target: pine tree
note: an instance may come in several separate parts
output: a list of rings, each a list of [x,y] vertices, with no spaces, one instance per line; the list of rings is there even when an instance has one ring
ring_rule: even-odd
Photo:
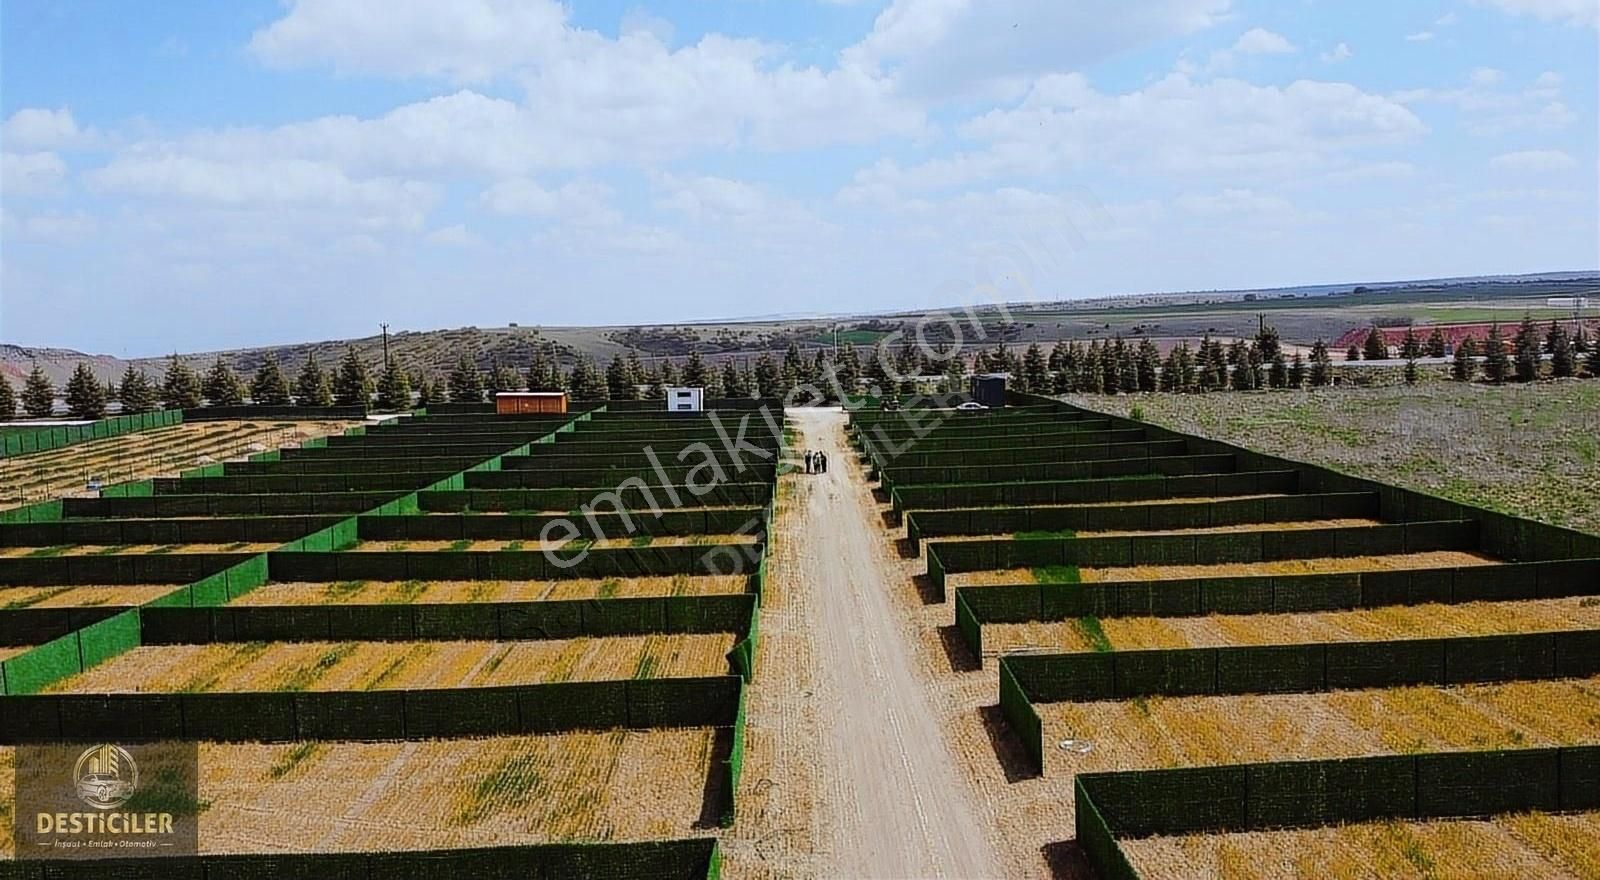
[[[1135,356],[1136,383],[1139,390],[1145,392],[1153,392],[1158,390],[1160,358],[1158,347],[1146,337],[1140,341]]]
[[[484,399],[483,377],[472,357],[463,351],[448,377],[447,382],[449,401],[456,403],[481,403]]]
[[[1575,376],[1577,372],[1577,359],[1572,347],[1570,337],[1562,326],[1553,324],[1551,332],[1551,375],[1556,378],[1569,378]]]
[[[1305,359],[1301,353],[1297,351],[1289,364],[1286,375],[1287,387],[1293,390],[1300,390],[1304,388],[1307,380],[1307,368]]]
[[[1404,373],[1404,380],[1407,385],[1414,385],[1417,383],[1419,376],[1416,357],[1406,358]]]
[[[896,391],[889,375],[888,367],[885,363],[879,348],[875,346],[870,351],[863,373],[871,393],[882,395],[891,395]]]
[[[658,369],[653,367],[643,369],[640,374],[640,382],[644,387],[644,398],[650,400],[657,400],[664,399],[664,384],[661,379],[661,375]]]
[[[704,399],[708,404],[712,401],[726,396],[722,383],[720,370],[714,361],[707,364],[705,383],[702,387],[704,391]]]
[[[1355,362],[1361,360],[1361,348],[1354,343],[1347,349],[1345,357],[1345,362]]]
[[[1101,345],[1100,355],[1097,362],[1102,375],[1099,384],[1105,394],[1116,395],[1122,393],[1121,374],[1118,362],[1118,352],[1116,346],[1109,341]]]
[[[365,364],[352,346],[348,348],[340,363],[338,371],[332,383],[332,389],[335,402],[341,406],[359,406],[365,409],[370,403],[374,389]]]
[[[685,387],[705,388],[709,382],[709,372],[706,364],[699,351],[690,351],[683,368],[683,383]]]
[[[1452,376],[1456,381],[1469,382],[1473,380],[1477,369],[1476,359],[1478,351],[1475,339],[1466,335],[1456,347],[1452,367]]]
[[[782,372],[784,383],[788,388],[793,388],[807,381],[807,365],[796,342],[791,340],[786,350],[783,361]]]
[[[1414,360],[1422,355],[1421,341],[1416,337],[1413,327],[1408,325],[1400,347],[1401,357],[1408,360]]]
[[[847,342],[839,351],[835,365],[835,382],[838,390],[833,392],[845,396],[854,395],[857,391],[858,384],[861,374],[861,366],[858,353],[852,343]]]
[[[1430,334],[1424,347],[1425,355],[1431,358],[1444,358],[1447,353],[1447,344],[1441,330],[1436,326]]]
[[[1572,346],[1575,353],[1584,354],[1588,353],[1590,344],[1588,334],[1583,323],[1579,321],[1576,325],[1572,334]]]
[[[1211,374],[1211,389],[1222,390],[1228,388],[1228,357],[1221,340],[1211,339],[1207,341],[1207,368]]]
[[[156,408],[156,390],[148,375],[129,364],[126,368],[119,384],[118,393],[122,414],[137,414],[152,411]],[[6,411],[0,404],[0,414]]]
[[[1289,386],[1289,377],[1288,366],[1281,348],[1268,364],[1268,386],[1272,388],[1284,388]],[[1300,355],[1296,353],[1296,359],[1300,359]]]
[[[780,368],[769,353],[763,352],[757,359],[755,367],[755,380],[758,398],[771,398],[781,396],[784,390],[780,388],[781,378]],[[876,353],[874,353],[874,362],[877,362]]]
[[[520,392],[527,388],[523,377],[513,366],[497,363],[492,370],[490,378],[491,387],[495,393],[504,392]]]
[[[410,379],[405,372],[392,357],[386,363],[377,384],[376,406],[379,410],[390,411],[408,410],[412,407]]]
[[[17,404],[16,393],[8,379],[0,372],[0,419],[9,420],[15,417]]]
[[[1174,393],[1181,390],[1178,386],[1179,367],[1178,362],[1178,348],[1174,346],[1169,352],[1162,364],[1159,377],[1159,390],[1170,393]]]
[[[290,389],[288,381],[281,369],[275,354],[269,352],[252,379],[250,390],[251,402],[257,405],[278,406],[286,406],[290,404]]]
[[[322,370],[314,352],[312,353],[297,375],[294,391],[296,405],[303,407],[327,407],[332,405],[332,392],[328,375]]]
[[[1553,354],[1557,335],[1564,332],[1564,330],[1558,321],[1552,320],[1544,336],[1543,352],[1549,354]]]
[[[1048,362],[1040,346],[1036,343],[1031,343],[1023,358],[1021,374],[1025,378],[1027,390],[1033,393],[1045,394],[1050,393],[1051,387]]]
[[[620,355],[614,355],[606,368],[606,381],[609,399],[616,400],[633,400],[638,398],[638,390],[628,369],[627,361]]]
[[[1389,348],[1382,332],[1375,325],[1369,332],[1365,340],[1362,353],[1366,360],[1371,361],[1388,359],[1389,353]]]
[[[1250,363],[1252,348],[1242,340],[1237,340],[1230,346],[1228,358],[1233,367],[1230,385],[1235,390],[1243,391],[1252,390],[1257,387],[1256,374]]]
[[[670,387],[681,386],[680,374],[675,362],[669,358],[664,360],[659,369],[659,382],[662,387]]]
[[[1312,387],[1323,387],[1331,384],[1333,371],[1331,356],[1327,343],[1319,338],[1313,343],[1308,381]]]
[[[202,391],[209,405],[215,407],[229,407],[243,405],[245,393],[243,384],[226,359],[218,357],[202,382]]]
[[[161,395],[163,406],[168,409],[192,409],[201,406],[203,393],[201,380],[194,370],[181,360],[178,355],[174,354],[170,357],[161,385]]]
[[[1542,348],[1535,326],[1530,317],[1525,317],[1514,340],[1515,374],[1518,382],[1530,382],[1538,379],[1542,353]]]
[[[605,400],[606,388],[604,377],[592,359],[588,355],[580,354],[575,361],[569,377],[571,392],[575,400]]]
[[[445,401],[445,396],[439,382],[430,375],[422,375],[416,385],[418,392],[416,403],[417,408],[425,409]]]
[[[1260,363],[1268,365],[1273,365],[1279,362],[1282,356],[1282,351],[1280,337],[1278,331],[1270,325],[1263,323],[1257,333],[1254,346],[1258,354]],[[1287,376],[1279,374],[1278,379],[1283,381],[1274,381],[1269,370],[1269,383],[1271,387],[1281,387]]]
[[[85,363],[79,362],[76,366],[65,387],[65,398],[69,413],[74,419],[89,420],[97,420],[105,415],[106,400],[104,387]]]
[[[1590,377],[1596,378],[1600,378],[1600,342],[1591,342],[1586,361],[1586,368]]]
[[[647,378],[646,371],[641,362],[637,349],[630,348],[625,365],[629,382],[635,386],[647,384]],[[638,399],[639,394],[636,386],[632,400]]]
[[[747,360],[740,370],[740,383],[747,391],[747,393],[753,396],[757,394],[759,387],[757,377],[754,368]]]
[[[723,393],[729,398],[745,399],[750,397],[750,388],[746,385],[744,375],[739,369],[735,361],[731,358],[723,361],[721,369],[721,381]]]
[[[554,350],[550,343],[535,347],[528,367],[526,387],[531,391],[540,392],[552,392],[562,390],[563,386]]]
[[[37,418],[46,418],[53,414],[55,395],[55,389],[41,367],[35,362],[25,382],[21,398],[23,409],[27,415]]]
[[[1510,376],[1511,367],[1498,323],[1493,323],[1490,328],[1485,343],[1485,358],[1483,367],[1486,380],[1494,384],[1503,384]]]
[[[1097,394],[1105,394],[1104,377],[1104,372],[1102,364],[1102,350],[1098,341],[1093,341],[1087,348],[1081,361],[1080,378],[1078,384],[1080,393]]]

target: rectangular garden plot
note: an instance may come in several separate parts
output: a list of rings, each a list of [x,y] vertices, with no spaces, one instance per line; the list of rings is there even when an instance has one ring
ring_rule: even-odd
[[[359,691],[487,687],[558,682],[700,677],[727,675],[735,636],[730,634],[662,635],[521,642],[427,642],[256,643],[136,648],[49,688],[50,694]]]
[[[586,578],[555,580],[409,581],[342,581],[326,583],[270,583],[238,598],[232,604],[238,606],[371,604],[433,604],[540,601],[685,596],[737,595],[748,591],[750,578],[742,575],[718,576],[671,575],[658,577]]]

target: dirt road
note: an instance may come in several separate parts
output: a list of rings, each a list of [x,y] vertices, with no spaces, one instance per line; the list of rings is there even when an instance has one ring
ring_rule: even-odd
[[[785,533],[797,546],[799,582],[810,640],[812,703],[820,722],[815,763],[817,778],[814,854],[808,869],[827,877],[893,878],[928,877],[968,878],[1002,876],[1002,861],[990,843],[986,818],[950,750],[943,721],[929,699],[925,675],[919,672],[913,629],[894,606],[892,589],[900,575],[888,561],[887,536],[860,471],[852,464],[840,411],[790,411],[803,432],[806,447],[825,451],[832,461],[828,475],[798,476],[801,487]]]

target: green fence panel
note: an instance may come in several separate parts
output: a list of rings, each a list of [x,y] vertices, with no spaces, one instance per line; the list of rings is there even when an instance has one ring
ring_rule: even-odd
[[[1429,754],[1416,756],[1417,811],[1420,816],[1488,816],[1507,812],[1561,810],[1559,749],[1545,749]]]
[[[84,628],[77,633],[80,645],[81,665],[83,669],[89,669],[110,658],[119,655],[140,645],[141,641],[140,615],[138,609],[130,609],[111,618]]]
[[[59,681],[82,671],[80,647],[76,633],[70,633],[4,661],[4,682],[6,695],[33,694]]]
[[[999,670],[999,704],[1002,715],[1019,738],[1035,772],[1043,773],[1043,756],[1042,721],[1033,707],[1026,693],[1016,680],[1009,661],[1014,658],[1002,657]]]
[[[1366,822],[1417,816],[1415,759],[1409,755],[1341,760],[1284,762],[1245,765],[1248,800],[1247,828],[1251,831]]]
[[[1096,877],[1106,880],[1137,880],[1138,875],[1116,841],[1115,837],[1096,804],[1084,786],[1081,778],[1074,781],[1075,811],[1075,837]]]

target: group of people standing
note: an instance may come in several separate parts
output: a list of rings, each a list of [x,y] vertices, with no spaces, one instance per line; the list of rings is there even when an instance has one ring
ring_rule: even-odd
[[[805,469],[806,474],[819,474],[826,473],[828,469],[828,458],[826,454],[820,451],[813,451],[807,450],[804,455]]]

